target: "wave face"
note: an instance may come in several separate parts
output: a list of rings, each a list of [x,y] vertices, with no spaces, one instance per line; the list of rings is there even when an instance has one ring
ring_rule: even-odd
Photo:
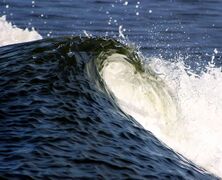
[[[123,83],[121,87],[124,91],[127,84],[130,91],[134,90],[134,82],[146,82],[148,87],[144,87],[149,93],[138,97],[143,104],[146,99],[150,107],[143,110],[154,118],[157,110],[161,117],[176,118],[177,107],[174,100],[164,84],[159,81],[151,70],[148,75],[143,74],[144,70],[140,59],[134,50],[111,39],[106,39],[71,37],[64,38],[50,39],[4,47],[0,48],[0,125],[0,177],[5,178],[29,178],[38,179],[47,178],[51,179],[66,178],[96,178],[101,179],[111,177],[115,179],[131,178],[136,179],[216,179],[164,145],[149,132],[144,129],[130,116],[119,108],[119,102],[116,98],[115,87],[110,87],[107,77],[111,82],[116,78],[116,83]],[[111,69],[116,67],[119,62],[117,69],[135,77],[124,82],[121,72],[111,73]],[[163,127],[175,121],[160,121]],[[126,100],[126,104],[130,103],[136,107],[136,103]],[[126,92],[126,97],[131,96]],[[164,95],[165,99],[161,99]]]

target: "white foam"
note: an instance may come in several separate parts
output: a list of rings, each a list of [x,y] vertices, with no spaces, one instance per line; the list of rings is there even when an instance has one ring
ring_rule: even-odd
[[[42,37],[38,32],[34,30],[34,27],[32,30],[24,29],[24,30],[19,28],[14,25],[13,25],[9,22],[7,22],[6,17],[7,16],[4,16],[0,17],[0,46],[4,46],[6,45],[18,43],[32,41],[42,39]]]
[[[166,144],[198,165],[215,174],[222,177],[222,88],[222,75],[221,68],[208,67],[208,71],[199,75],[188,75],[185,67],[181,61],[174,63],[167,62],[162,59],[152,58],[149,61],[147,73],[138,73],[133,66],[124,60],[126,56],[115,54],[108,57],[107,62],[102,71],[102,76],[108,87],[115,95],[120,106],[126,113],[132,116],[146,129],[154,133],[154,135]],[[154,70],[159,77],[153,76],[149,69]]]

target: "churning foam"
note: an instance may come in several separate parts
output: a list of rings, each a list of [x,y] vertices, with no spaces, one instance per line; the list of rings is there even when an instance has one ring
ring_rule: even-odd
[[[0,46],[4,46],[6,45],[18,43],[31,41],[35,40],[42,39],[41,35],[36,31],[35,32],[34,27],[32,30],[28,30],[27,27],[25,30],[18,28],[10,23],[6,21],[6,16],[2,16],[1,18],[0,16]]]
[[[107,58],[107,62],[102,70],[101,74],[108,87],[117,99],[117,101],[123,111],[132,116],[145,128],[150,131],[163,142],[198,165],[215,174],[222,177],[222,100],[222,75],[221,68],[217,68],[209,67],[207,72],[197,75],[188,75],[185,67],[181,61],[177,63],[166,62],[162,59],[154,58],[149,59],[149,63],[147,66],[147,72],[137,72],[134,66],[125,60],[126,56],[118,54],[114,54]],[[156,78],[150,73],[150,69],[158,74]]]

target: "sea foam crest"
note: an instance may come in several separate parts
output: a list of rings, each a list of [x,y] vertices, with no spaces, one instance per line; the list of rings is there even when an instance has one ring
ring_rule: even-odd
[[[163,59],[155,58],[150,58],[145,66],[148,68],[147,74],[142,74],[136,71],[134,67],[127,62],[120,59],[126,59],[122,55],[116,56],[111,55],[107,60],[112,59],[103,69],[103,78],[107,86],[113,93],[117,99],[118,103],[123,111],[135,118],[144,128],[152,132],[159,139],[170,147],[198,165],[215,174],[222,177],[222,146],[221,142],[222,136],[222,123],[221,119],[222,109],[222,83],[222,74],[221,69],[210,65],[206,67],[207,71],[200,74],[192,74],[185,66],[182,60],[175,60],[175,62],[170,62]],[[161,80],[156,79],[148,72],[151,68]]]
[[[26,29],[28,28],[24,29],[24,30],[17,27],[11,23],[6,20],[6,16],[2,16],[1,18],[0,16],[0,46],[3,46],[18,43],[32,41],[42,39],[42,37],[33,27],[32,30]]]

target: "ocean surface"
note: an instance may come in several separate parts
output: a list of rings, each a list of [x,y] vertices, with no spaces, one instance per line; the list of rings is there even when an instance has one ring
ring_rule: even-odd
[[[202,179],[222,179],[222,173],[222,70],[222,0],[143,0],[138,1],[112,0],[78,0],[34,1],[0,0],[0,179]]]

